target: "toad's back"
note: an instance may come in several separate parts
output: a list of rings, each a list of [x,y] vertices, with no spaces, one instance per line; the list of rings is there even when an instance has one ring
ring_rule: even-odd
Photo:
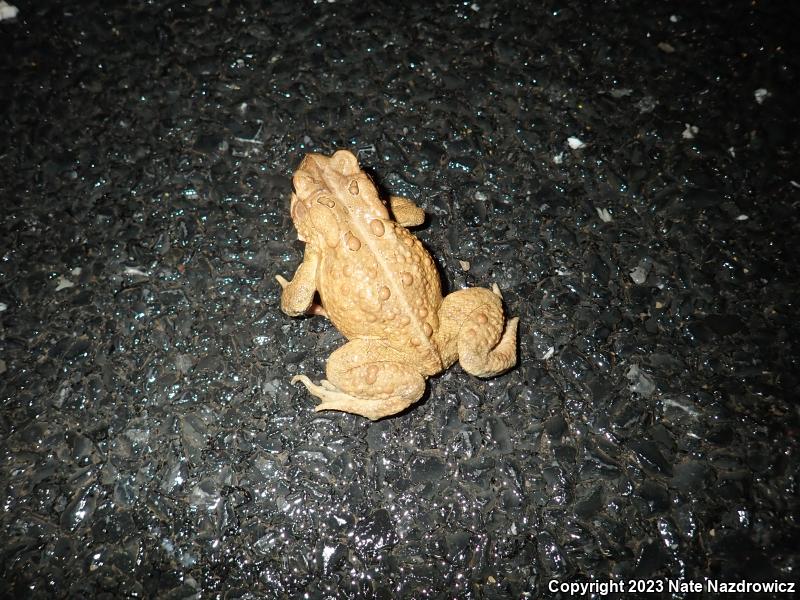
[[[413,235],[397,223],[387,219],[373,219],[367,227],[354,227],[337,247],[324,254],[318,274],[317,287],[328,316],[334,324],[348,339],[363,338],[379,339],[402,353],[415,355],[422,372],[433,374],[441,370],[441,362],[432,340],[433,333],[438,330],[438,310],[442,300],[439,277],[430,255]]]
[[[424,374],[440,372],[442,365],[432,337],[439,326],[437,312],[442,301],[439,276],[431,257],[416,237],[390,217],[372,182],[349,153],[337,153],[331,158],[313,154],[306,157],[294,179],[293,212],[301,237],[317,251],[320,262],[316,278],[316,286],[327,314],[336,327],[349,339],[365,338],[379,340],[414,360]]]

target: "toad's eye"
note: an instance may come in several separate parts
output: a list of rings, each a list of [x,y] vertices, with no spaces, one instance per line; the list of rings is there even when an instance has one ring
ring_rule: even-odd
[[[292,184],[294,192],[299,196],[308,196],[312,193],[316,186],[314,180],[310,177],[301,173],[296,173],[292,179]]]
[[[318,198],[317,202],[320,204],[325,206],[329,208],[334,208],[335,204],[334,200],[329,197],[325,196],[321,196],[323,197]]]
[[[359,185],[357,180],[353,179],[350,183],[348,189],[351,194],[355,196],[359,194]]]

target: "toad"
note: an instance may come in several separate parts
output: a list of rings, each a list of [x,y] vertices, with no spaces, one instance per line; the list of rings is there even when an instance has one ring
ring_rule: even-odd
[[[431,256],[407,227],[423,224],[425,212],[408,199],[392,196],[384,203],[370,177],[360,168],[356,156],[344,149],[330,156],[307,154],[294,174],[290,213],[299,239],[305,243],[304,258],[290,282],[280,275],[275,276],[282,289],[280,307],[289,317],[311,314],[326,316],[348,341],[328,357],[325,378],[317,385],[304,374],[293,376],[292,383],[301,382],[311,394],[321,400],[315,411],[336,410],[357,414],[374,420],[401,412],[423,396],[427,378],[444,370],[457,360],[466,372],[481,378],[496,376],[515,365],[518,317],[505,321],[499,287],[460,289],[443,298],[438,273]]]

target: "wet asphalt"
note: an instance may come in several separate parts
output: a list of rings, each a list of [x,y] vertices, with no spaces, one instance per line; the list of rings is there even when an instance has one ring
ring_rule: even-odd
[[[0,23],[0,482],[0,595],[17,598],[598,598],[559,590],[562,583],[662,582],[648,598],[693,598],[692,592],[665,590],[670,581],[794,581],[798,568],[798,232],[798,5],[791,2],[409,2],[400,7],[368,2],[154,1],[16,2],[20,14]],[[411,197],[429,216],[417,233],[437,262],[446,289],[499,284],[508,314],[521,317],[518,366],[504,376],[479,381],[456,366],[429,381],[425,398],[403,414],[376,422],[341,413],[313,413],[314,399],[289,379],[299,372],[318,380],[343,337],[322,318],[290,319],[281,313],[275,274],[291,275],[303,257],[288,214],[291,174],[306,152],[351,149],[385,192]]]

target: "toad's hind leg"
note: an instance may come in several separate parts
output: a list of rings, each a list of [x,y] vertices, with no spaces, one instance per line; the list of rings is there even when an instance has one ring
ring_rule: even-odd
[[[400,412],[418,400],[423,395],[425,388],[425,378],[412,366],[404,362],[401,354],[379,342],[368,340],[352,340],[334,352],[328,360],[326,369],[327,379],[322,381],[320,385],[315,385],[304,375],[295,376],[291,382],[301,381],[310,393],[322,401],[314,410],[337,410],[360,415],[375,420]]]
[[[444,299],[439,312],[440,323],[439,340],[443,358],[448,365],[457,359],[466,372],[479,377],[491,377],[507,370],[516,364],[516,345],[518,318],[514,318],[505,323],[500,292],[495,284],[492,290],[484,288],[468,288],[451,293]]]

